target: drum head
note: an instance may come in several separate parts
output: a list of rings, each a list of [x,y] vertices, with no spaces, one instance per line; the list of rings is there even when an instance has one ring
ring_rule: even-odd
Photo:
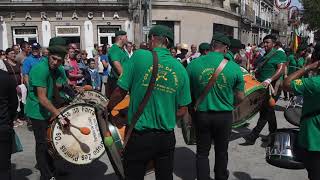
[[[301,96],[296,96],[291,99],[289,104],[285,111],[284,112],[284,116],[287,121],[292,124],[296,126],[300,126],[300,120],[302,115],[303,97]]]
[[[70,126],[70,131],[63,132],[59,124],[55,121],[52,125],[52,143],[54,147],[56,152],[65,160],[71,163],[79,165],[91,163],[94,160],[99,158],[103,154],[105,150],[99,129],[96,116],[94,107],[90,105],[86,104],[77,104],[69,106],[62,111],[62,114],[70,120],[70,122],[73,126]],[[82,134],[75,126],[80,127],[86,127],[90,129],[90,134],[86,135]]]
[[[73,101],[73,104],[78,103],[84,103],[84,102],[89,104],[98,105],[102,107],[106,107],[109,101],[106,97],[99,92],[98,92],[91,90],[87,90],[89,91],[85,91],[82,93],[77,94]]]
[[[300,120],[302,113],[302,108],[300,107],[288,107],[284,112],[284,116],[287,121],[293,125],[298,126],[300,126]]]
[[[262,88],[258,89],[257,89],[246,96],[244,100],[238,105],[236,107],[233,111],[233,122],[232,127],[235,128],[240,126],[247,122],[247,121],[257,113],[258,113],[265,99],[266,89]]]

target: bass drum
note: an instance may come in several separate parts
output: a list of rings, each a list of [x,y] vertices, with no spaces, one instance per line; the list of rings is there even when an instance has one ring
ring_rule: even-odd
[[[104,154],[105,150],[104,146],[99,129],[95,109],[92,105],[86,104],[75,104],[65,107],[61,112],[61,114],[70,120],[70,126],[69,130],[65,130],[63,131],[57,120],[53,121],[53,122],[47,130],[47,134],[49,146],[49,153],[55,158],[61,158],[73,164],[80,165],[89,164],[93,161],[97,159]],[[89,134],[85,135],[80,132],[81,127],[89,128],[90,130]]]
[[[244,79],[245,83],[245,99],[238,105],[237,105],[233,111],[233,123],[231,127],[236,128],[245,124],[248,120],[259,112],[265,99],[267,91],[261,84],[260,82],[256,80],[254,76],[248,73],[248,71],[241,67],[240,67],[243,74]]]
[[[302,114],[303,97],[301,96],[295,96],[290,99],[289,104],[284,112],[284,116],[287,121],[293,125],[298,126],[300,126],[300,121]]]
[[[96,105],[102,108],[106,107],[109,101],[104,95],[99,92],[92,90],[87,90],[81,93],[78,93],[74,99],[73,98],[72,104],[81,103],[86,103],[94,105]]]
[[[298,136],[299,131],[294,129],[278,129],[277,132],[270,135],[268,145],[266,149],[266,161],[270,164],[277,167],[281,168],[290,169],[303,169],[304,167],[303,163],[301,162],[303,150],[299,148],[297,144]]]

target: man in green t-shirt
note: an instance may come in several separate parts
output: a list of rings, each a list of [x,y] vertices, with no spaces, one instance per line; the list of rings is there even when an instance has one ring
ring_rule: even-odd
[[[223,180],[227,180],[229,175],[227,168],[228,160],[228,149],[229,139],[231,132],[231,127],[233,119],[232,112],[234,108],[234,94],[236,97],[238,103],[244,98],[244,82],[243,75],[238,64],[229,60],[224,68],[219,75],[214,86],[211,89],[204,99],[199,105],[195,113],[194,119],[196,130],[197,153],[196,157],[197,179],[210,179],[210,169],[208,157],[212,142],[214,140],[215,156],[215,165],[214,169],[215,175],[215,179]],[[212,51],[208,53],[208,55],[199,57],[197,60],[191,62],[187,67],[187,71],[190,79],[192,99],[197,100],[208,83],[212,75],[216,70],[224,58],[224,56],[230,43],[229,39],[223,35],[214,35],[211,43]]]
[[[108,53],[109,62],[112,68],[109,77],[107,84],[106,96],[109,98],[113,90],[115,89],[117,81],[119,77],[123,72],[123,68],[124,64],[128,61],[129,57],[125,50],[123,49],[125,44],[128,42],[127,37],[127,33],[124,31],[120,30],[115,33],[115,42],[109,50]]]
[[[29,74],[29,90],[26,103],[25,110],[27,117],[29,117],[32,123],[36,144],[36,157],[41,176],[40,180],[49,180],[54,179],[54,171],[53,161],[48,153],[47,130],[50,117],[54,118],[58,117],[62,125],[68,123],[61,117],[60,112],[52,103],[53,97],[58,95],[58,90],[56,84],[57,81],[63,82],[60,78],[66,81],[63,67],[61,65],[66,54],[66,47],[58,45],[53,45],[48,48],[49,52],[49,56],[48,60],[43,60],[36,65],[32,68]]]
[[[285,67],[285,63],[287,62],[287,58],[285,52],[281,51],[277,51],[274,47],[276,41],[276,37],[272,35],[268,35],[263,38],[264,47],[266,52],[260,65],[258,65],[256,70],[255,75],[258,81],[262,83],[265,88],[270,88],[271,84],[276,90],[277,81],[283,76]],[[270,134],[275,132],[277,129],[277,125],[275,111],[273,106],[269,104],[270,98],[272,98],[276,101],[278,97],[278,93],[281,93],[281,90],[278,89],[278,91],[274,93],[276,95],[274,97],[270,97],[269,91],[266,95],[265,100],[261,108],[260,112],[260,116],[256,126],[249,135],[243,136],[246,141],[243,145],[253,145],[258,137],[260,133],[268,121],[269,126],[269,130]]]
[[[174,128],[176,124],[176,116],[183,116],[187,111],[187,105],[191,102],[189,78],[185,69],[182,64],[172,57],[168,47],[173,41],[173,33],[170,28],[160,25],[156,25],[150,29],[149,35],[150,49],[154,50],[159,58],[158,67],[158,72],[154,89],[150,98],[140,117],[135,125],[134,129],[128,142],[124,154],[124,167],[126,179],[144,179],[145,172],[147,163],[153,159],[157,180],[172,180],[175,141]],[[108,107],[108,112],[116,106],[125,96],[130,91],[130,102],[128,112],[128,123],[131,124],[131,119],[138,109],[139,104],[142,100],[145,94],[152,74],[153,56],[151,51],[140,49],[135,52],[124,68],[123,72],[119,78],[116,89],[112,93]]]
[[[317,72],[320,68],[320,45],[315,47],[315,51],[312,56],[318,61],[311,64],[307,65],[303,68],[293,73],[287,77],[284,81],[284,89],[297,95],[302,95],[303,99],[302,116],[300,122],[300,129],[299,133],[298,142],[299,146],[305,149],[305,153],[303,157],[302,157],[304,165],[308,172],[308,176],[310,180],[318,180],[320,176],[320,105],[319,101],[320,93],[320,75],[308,78],[301,78],[305,75],[308,75],[309,71]]]

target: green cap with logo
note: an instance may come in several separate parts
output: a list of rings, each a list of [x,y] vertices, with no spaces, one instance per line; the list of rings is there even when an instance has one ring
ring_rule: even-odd
[[[173,32],[169,27],[162,25],[156,25],[152,27],[149,32],[149,36],[152,35],[161,37],[165,37],[168,38],[169,42],[169,47],[172,47],[173,43],[174,36]]]

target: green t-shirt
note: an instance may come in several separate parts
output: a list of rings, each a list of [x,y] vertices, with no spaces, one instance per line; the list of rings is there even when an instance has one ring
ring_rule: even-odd
[[[299,142],[300,145],[310,151],[320,151],[320,105],[319,101],[320,93],[320,76],[314,76],[316,77],[298,79],[291,82],[291,87],[296,95],[302,95],[303,97],[302,118],[300,123]]]
[[[289,75],[298,70],[297,67],[297,62],[294,55],[292,54],[288,56],[289,65],[287,66],[289,66],[288,69],[288,75]]]
[[[285,63],[287,62],[287,57],[284,51],[277,51],[274,49],[273,48],[270,52],[265,54],[262,62],[268,59],[269,59],[267,63],[261,68],[256,72],[256,77],[258,81],[262,82],[267,79],[272,77],[275,73],[278,68],[278,64]],[[273,52],[276,51],[275,53]]]
[[[37,94],[37,87],[42,87],[47,89],[47,96],[50,101],[52,100],[53,92],[53,75],[58,78],[56,78],[56,82],[62,82],[66,81],[66,78],[64,70],[62,66],[61,66],[55,71],[50,71],[49,68],[48,60],[44,58],[44,60],[40,62],[31,69],[29,76],[29,89],[27,99],[26,101],[25,112],[27,116],[28,117],[39,120],[47,120],[50,116],[50,112],[41,105],[38,99]]]
[[[155,88],[146,106],[135,127],[136,130],[156,129],[160,130],[171,131],[174,129],[176,122],[176,112],[179,106],[185,106],[191,103],[190,86],[189,79],[186,71],[182,64],[173,58],[169,50],[165,48],[155,48],[159,58],[159,69]],[[128,113],[128,118],[130,122],[134,113],[136,113],[137,109],[145,94],[152,74],[153,57],[151,52],[143,49],[136,51],[126,65],[122,74],[119,78],[117,83],[121,88],[130,92],[130,103]]]
[[[112,62],[116,61],[120,62],[121,65],[124,66],[124,64],[129,58],[128,54],[121,48],[116,44],[113,44],[111,48],[109,49],[108,53],[109,61]],[[119,76],[118,75],[113,65],[113,63],[110,63],[112,67],[112,69],[110,75],[111,78],[118,79]]]
[[[243,73],[242,73],[239,65],[232,61],[228,61],[227,65],[225,67],[218,77],[216,83],[205,98],[199,105],[197,111],[208,111],[210,110],[215,111],[232,111],[234,108],[234,91],[244,91],[244,84]],[[190,83],[192,95],[194,99],[198,99],[205,87],[208,83],[211,76],[219,65],[222,60],[223,60],[224,56],[222,53],[214,52],[210,52],[208,55],[199,57],[196,61],[191,62],[187,67],[187,71],[190,79]]]
[[[302,57],[300,57],[297,62],[297,66],[299,70],[300,69],[304,67],[305,65],[305,59]]]

